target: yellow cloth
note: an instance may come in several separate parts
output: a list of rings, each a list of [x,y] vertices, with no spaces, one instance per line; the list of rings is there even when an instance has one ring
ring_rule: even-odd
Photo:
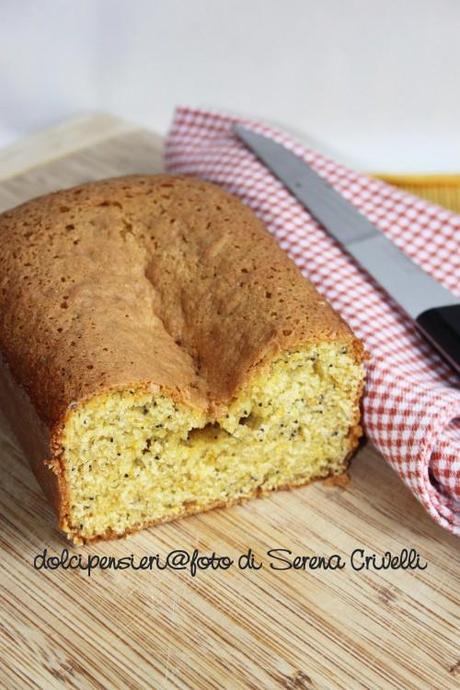
[[[460,174],[437,174],[425,175],[393,174],[380,173],[373,175],[386,182],[452,210],[460,214]]]

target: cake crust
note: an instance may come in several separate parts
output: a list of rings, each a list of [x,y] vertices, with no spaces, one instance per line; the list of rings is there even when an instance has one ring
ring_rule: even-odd
[[[51,498],[64,528],[69,502],[63,475],[61,434],[70,412],[80,403],[106,391],[126,389],[166,392],[171,398],[216,415],[261,365],[278,352],[303,344],[340,341],[350,348],[358,364],[363,358],[362,346],[346,324],[299,271],[250,210],[216,185],[186,176],[151,175],[115,178],[60,191],[28,202],[0,216],[0,346],[3,362],[3,391],[15,391],[16,406],[34,417],[33,428],[41,429],[40,451],[31,454],[35,473]],[[359,424],[350,429],[350,438],[360,436]],[[32,443],[22,440],[27,452]],[[20,440],[24,432],[15,428]]]

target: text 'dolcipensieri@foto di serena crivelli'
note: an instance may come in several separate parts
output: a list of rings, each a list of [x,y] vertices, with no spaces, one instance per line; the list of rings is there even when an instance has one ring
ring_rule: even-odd
[[[83,571],[89,576],[94,572],[107,570],[120,571],[186,571],[193,577],[204,571],[226,571],[232,569],[238,569],[244,571],[257,571],[263,569],[269,569],[273,571],[321,571],[328,572],[350,570],[357,572],[391,570],[425,570],[428,564],[414,548],[404,548],[397,553],[386,551],[381,555],[358,546],[347,555],[334,553],[326,555],[322,554],[299,555],[286,548],[271,548],[259,555],[251,547],[238,554],[227,555],[197,550],[175,549],[163,554],[158,553],[139,555],[114,556],[91,553],[79,553],[65,548],[60,552],[51,554],[46,547],[34,557],[33,566],[37,571],[71,570]]]

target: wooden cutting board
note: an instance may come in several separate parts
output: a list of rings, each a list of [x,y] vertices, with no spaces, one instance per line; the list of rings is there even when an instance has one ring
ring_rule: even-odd
[[[0,597],[0,681],[5,688],[244,688],[387,689],[443,689],[460,687],[458,541],[434,524],[384,460],[369,445],[361,450],[352,464],[350,484],[345,487],[317,484],[145,531],[124,540],[70,550],[74,553],[139,557],[181,549],[237,557],[250,547],[265,567],[258,570],[201,570],[193,578],[188,570],[136,571],[94,571],[90,577],[83,570],[34,570],[34,558],[46,547],[51,555],[60,554],[66,543],[55,527],[54,519],[28,466],[3,422],[0,428]],[[0,211],[51,190],[103,177],[132,172],[154,172],[161,169],[161,140],[153,134],[104,115],[73,121],[36,136],[0,154]],[[400,553],[402,548],[416,549],[427,566],[426,570],[352,570],[348,560],[354,549],[364,549],[367,554]],[[283,548],[296,555],[339,554],[348,563],[344,570],[273,570],[266,550]]]

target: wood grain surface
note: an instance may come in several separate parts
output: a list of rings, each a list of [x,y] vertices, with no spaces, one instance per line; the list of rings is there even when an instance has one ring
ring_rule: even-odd
[[[46,547],[53,556],[69,546],[55,528],[55,521],[26,462],[3,421],[0,427],[0,683],[2,688],[151,688],[356,689],[441,690],[460,687],[458,541],[434,524],[391,469],[369,445],[360,450],[353,463],[347,487],[321,483],[151,529],[119,541],[69,549],[76,554],[122,557],[161,554],[177,549],[225,555],[235,559],[250,547],[264,566],[261,570],[205,570],[192,577],[188,570],[95,570],[91,575],[79,570],[35,570],[33,560]],[[0,155],[0,210],[45,192],[89,180],[125,173],[158,171],[162,165],[160,137],[107,116],[93,116],[74,121],[36,136]],[[404,548],[415,548],[428,566],[425,570],[382,570],[354,571],[347,560],[354,549],[362,548],[369,554],[398,553]],[[276,548],[290,549],[295,555],[340,554],[348,564],[344,570],[273,570],[266,552]]]

